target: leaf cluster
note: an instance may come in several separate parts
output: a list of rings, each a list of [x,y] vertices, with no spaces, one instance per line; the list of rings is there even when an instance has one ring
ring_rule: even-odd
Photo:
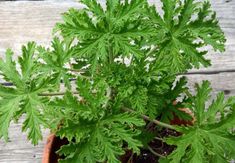
[[[185,102],[185,107],[191,108],[196,120],[193,126],[189,126],[178,129],[183,134],[178,137],[171,137],[166,139],[166,143],[177,146],[177,147],[167,158],[167,162],[177,163],[180,162],[190,162],[194,163],[199,162],[215,162],[222,163],[231,161],[234,157],[235,152],[234,149],[235,142],[234,131],[235,101],[235,97],[231,97],[225,101],[224,93],[219,93],[216,98],[207,108],[206,105],[207,100],[209,100],[211,91],[212,90],[208,81],[204,81],[199,87],[198,83],[195,87],[197,92],[186,104]]]

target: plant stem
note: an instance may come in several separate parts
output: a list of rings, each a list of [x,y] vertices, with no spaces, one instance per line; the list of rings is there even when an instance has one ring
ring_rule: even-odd
[[[74,69],[66,69],[66,70],[77,73],[81,73],[77,76],[79,76],[86,79],[91,79],[91,77],[82,75],[82,73],[85,73],[85,71],[78,70]]]
[[[84,73],[84,71],[73,69],[65,69],[72,72],[80,73]]]
[[[108,99],[104,105],[103,106],[105,109],[107,107],[108,103],[111,98],[112,94],[112,88],[108,87],[107,90],[106,96]]]
[[[156,124],[157,125],[161,126],[162,127],[168,128],[174,130],[176,130],[178,128],[176,127],[163,122],[161,122],[155,119],[153,120],[149,117],[143,114],[140,116],[145,120],[150,121]],[[124,107],[123,109],[124,111],[134,113],[135,111],[131,109]]]
[[[84,78],[88,80],[92,79],[90,78],[92,77],[81,75],[81,74],[77,76],[83,78]]]
[[[156,152],[149,146],[148,147],[149,151],[155,155],[162,158],[164,158],[166,157]]]
[[[133,162],[133,158],[134,154],[133,152],[127,162],[128,163],[132,163]]]
[[[61,96],[65,95],[66,92],[58,92],[56,93],[42,93],[38,95],[40,96]],[[79,94],[79,92],[72,92],[72,94],[75,94],[73,95],[78,94]]]
[[[163,139],[158,137],[154,137],[154,139],[161,141],[165,141]]]
[[[114,60],[113,51],[111,46],[109,46],[109,64],[112,64]]]
[[[186,91],[185,89],[185,93],[188,97],[192,98],[193,97],[190,93],[188,89]]]

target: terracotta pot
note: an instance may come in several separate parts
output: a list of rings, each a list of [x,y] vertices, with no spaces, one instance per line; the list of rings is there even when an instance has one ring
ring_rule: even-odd
[[[196,122],[195,117],[190,109],[186,108],[179,108],[178,110],[182,111],[188,114],[192,117],[192,120],[191,121],[187,120],[183,120],[179,118],[179,117],[174,114],[174,116],[173,120],[170,121],[170,124],[173,125],[183,125],[187,126],[185,125],[190,125],[192,126],[195,122],[195,120]]]
[[[196,120],[194,115],[192,111],[188,108],[178,108],[178,110],[179,110],[186,113],[192,117],[192,120],[190,121],[180,119],[179,117],[174,114],[173,113],[173,118],[170,122],[171,125],[183,125],[187,126],[188,125],[192,125],[194,124]],[[175,100],[175,102],[174,100],[172,104],[175,105],[173,106],[177,105],[178,102]]]
[[[60,147],[66,144],[68,144],[68,141],[66,139],[62,139],[62,140],[54,135],[55,134],[50,134],[47,140],[46,146],[45,144],[43,155],[42,162],[43,163],[58,163],[59,157],[55,152],[56,151],[60,149]]]

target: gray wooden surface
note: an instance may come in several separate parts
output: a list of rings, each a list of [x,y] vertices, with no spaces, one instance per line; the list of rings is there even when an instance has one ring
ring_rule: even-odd
[[[45,1],[21,1],[15,2],[11,1],[0,1],[0,57],[3,57],[6,48],[11,48],[15,51],[15,55],[20,55],[21,45],[29,41],[35,41],[43,45],[49,45],[52,37],[51,32],[55,22],[61,21],[60,13],[64,12],[71,7],[82,7],[80,4],[76,3],[72,0],[49,0]],[[189,80],[189,84],[192,88],[195,82],[199,82],[202,80],[207,80],[211,81],[215,93],[219,91],[224,91],[227,96],[235,95],[235,0],[212,0],[213,8],[217,11],[217,15],[220,21],[220,23],[227,37],[226,50],[225,54],[215,53],[211,53],[207,56],[212,59],[213,66],[207,69],[193,70],[187,76]],[[30,163],[41,162],[41,156],[48,132],[50,131],[44,130],[44,139],[38,146],[34,147],[27,141],[26,134],[21,134],[21,123],[17,124],[11,124],[10,131],[10,142],[6,144],[3,140],[0,140],[0,163]],[[159,0],[151,0],[152,3],[158,3]]]

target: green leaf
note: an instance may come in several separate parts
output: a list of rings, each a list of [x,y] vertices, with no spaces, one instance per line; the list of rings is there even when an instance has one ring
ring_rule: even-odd
[[[167,94],[168,98],[170,98],[171,102],[172,101],[176,100],[179,96],[181,94],[188,90],[187,86],[186,88],[187,82],[187,81],[186,77],[181,77],[175,84],[171,90],[171,92],[170,90]]]
[[[15,61],[13,61],[12,57],[14,53],[13,53],[11,49],[7,49],[6,53],[5,62],[2,60],[0,60],[0,70],[3,74],[5,80],[12,82],[14,83],[12,84],[19,86],[17,87],[21,87],[22,85],[21,77],[20,77],[19,73],[16,69],[16,65]]]
[[[164,20],[166,24],[167,24],[170,29],[171,27],[173,22],[173,18],[175,15],[174,16],[174,12],[176,5],[176,0],[161,0],[162,4],[163,2],[163,6],[162,8],[164,12]]]
[[[215,49],[213,50],[218,50],[222,52],[225,50],[224,42],[226,41],[225,37],[218,24],[218,20],[216,18],[216,13],[211,10],[211,6],[208,0],[203,3],[203,5],[198,14],[198,19],[192,22],[189,26],[190,29],[194,35],[200,38],[204,41],[206,45],[210,45]],[[210,15],[209,19],[207,19],[207,16]]]
[[[6,61],[0,60],[0,70],[4,75],[5,81],[13,83],[13,87],[8,88],[5,86],[0,86],[0,134],[0,138],[3,137],[7,142],[8,138],[8,131],[9,125],[12,120],[17,120],[24,114],[26,114],[26,118],[24,122],[22,127],[23,131],[28,131],[28,137],[34,145],[38,144],[38,141],[42,139],[41,126],[47,126],[46,121],[42,118],[43,110],[47,102],[47,100],[39,96],[42,93],[49,90],[51,86],[50,83],[52,79],[40,76],[41,73],[38,68],[39,64],[37,56],[35,56],[36,50],[36,45],[33,41],[22,47],[22,57],[19,57],[18,62],[13,62],[13,53],[11,50],[7,50],[6,55]],[[21,64],[20,65],[20,69],[15,68],[17,63]]]
[[[17,108],[19,107],[19,102],[21,101],[17,98],[11,98],[13,99],[0,100],[0,125],[1,123],[0,128],[0,138],[2,137],[6,140],[4,141],[8,141],[8,129],[11,121]]]
[[[210,45],[216,50],[224,51],[224,47],[225,39],[224,34],[219,26],[215,13],[211,10],[211,6],[208,1],[198,2],[191,0],[178,1],[174,0],[162,0],[163,6],[164,16],[162,17],[157,13],[155,7],[150,7],[146,15],[150,18],[157,27],[158,31],[161,31],[162,35],[161,40],[155,39],[158,41],[152,41],[159,46],[156,56],[159,58],[156,61],[156,65],[162,62],[170,63],[173,72],[182,72],[193,67],[198,68],[202,65],[206,67],[210,65],[210,61],[203,56],[208,52],[200,50],[206,46]]]
[[[88,11],[90,11],[95,15],[93,16],[100,17],[101,17],[105,15],[104,11],[101,5],[95,0],[79,0],[88,7]]]
[[[96,28],[97,27],[93,24],[92,20],[84,10],[79,10],[72,8],[70,10],[63,15],[64,24],[57,24],[57,30],[60,30],[61,32],[64,36],[73,37],[77,36],[82,39],[92,36],[95,37],[99,37],[102,35],[102,31]]]
[[[40,67],[45,75],[51,75],[55,78],[54,79],[58,85],[61,83],[61,79],[64,82],[67,88],[71,88],[70,82],[70,78],[71,78],[74,76],[66,70],[65,65],[69,63],[70,62],[70,58],[72,57],[74,53],[74,49],[72,45],[71,45],[73,40],[71,39],[69,39],[61,41],[59,38],[55,37],[52,42],[52,50],[43,48],[44,47],[39,47],[39,52],[41,57],[45,63]]]
[[[145,108],[147,104],[148,100],[148,89],[144,87],[138,87],[133,93],[131,97],[130,96],[130,101],[132,108],[136,109],[139,113],[144,113],[146,112],[146,108]]]
[[[34,56],[35,52],[36,44],[35,42],[30,42],[26,45],[28,46],[23,46],[22,49],[22,57],[19,58],[19,62],[21,67],[22,73],[22,77],[26,80],[28,80],[32,74],[35,70],[38,65],[34,63],[35,61],[33,57],[36,57]]]
[[[125,128],[124,129],[122,125],[115,125],[113,126],[112,127],[112,132],[116,135],[124,140],[124,141],[128,143],[128,148],[132,150],[134,153],[138,153],[138,154],[140,153],[140,149],[138,148],[142,147],[142,143],[139,140],[135,139],[129,135],[133,135],[134,136],[140,134],[140,132],[134,132],[130,130],[128,132]]]
[[[76,143],[74,143],[74,140],[70,142],[70,144],[62,147],[59,151],[59,155],[65,154],[66,158],[60,162],[90,162],[103,161],[107,160],[110,162],[120,162],[117,157],[125,153],[122,147],[124,142],[127,142],[128,148],[133,150],[135,152],[139,152],[139,149],[142,145],[140,141],[135,138],[141,133],[136,129],[130,127],[134,125],[143,126],[144,124],[143,120],[136,115],[132,114],[125,113],[123,114],[113,115],[102,118],[98,121],[94,121],[89,123],[88,121],[80,121],[80,123],[84,125],[78,125],[71,121],[68,127],[64,127],[58,132],[61,137],[63,135],[69,138],[75,137]],[[77,140],[78,134],[81,136]]]
[[[118,114],[106,117],[103,121],[103,122],[109,124],[107,123],[118,122],[122,124],[123,124],[127,123],[128,125],[135,124],[137,126],[142,126],[144,125],[143,120],[139,119],[137,115],[133,113],[121,113],[123,114]]]
[[[138,13],[139,15],[139,10],[144,10],[144,8],[143,8],[146,3],[146,0],[131,0],[129,3],[128,0],[124,0],[126,1],[124,3],[120,3],[120,6],[117,6],[120,8],[116,8],[120,10],[120,12],[116,12],[115,18],[116,16],[116,18],[114,22],[115,24],[119,24],[124,21],[129,19],[134,16],[137,16],[134,14]]]
[[[38,97],[34,97],[37,99],[27,99],[27,101],[25,101],[24,108],[23,106],[25,112],[27,113],[26,119],[23,124],[22,130],[26,132],[28,130],[29,130],[28,137],[29,140],[32,140],[32,144],[38,144],[38,140],[42,140],[41,127],[42,123],[43,124],[46,126],[45,121],[43,116],[41,115],[39,110],[43,109],[44,107],[44,103],[38,102],[41,100],[36,98]]]
[[[60,163],[69,163],[67,162],[74,163],[79,162],[92,163],[96,161],[94,150],[98,148],[91,145],[93,144],[89,143],[79,143],[81,144],[70,143],[70,144],[62,146],[60,150],[58,152],[61,156],[62,154],[67,156],[67,158],[63,160],[59,160]]]
[[[73,96],[70,92],[67,91],[63,99],[57,98],[51,102],[50,106],[54,107],[64,115],[61,120],[62,126],[58,130],[56,134],[62,138],[65,137],[70,141],[70,145],[61,148],[60,152],[58,153],[66,155],[65,162],[91,162],[108,160],[110,162],[119,162],[118,157],[124,153],[123,144],[127,141],[128,148],[132,150],[137,154],[142,144],[136,137],[141,133],[138,129],[132,126],[141,127],[145,124],[141,117],[133,113],[129,113],[109,114],[110,110],[105,110],[108,109],[103,107],[106,102],[105,93],[107,89],[105,82],[102,80],[96,80],[92,82],[88,80],[78,79],[77,82],[80,97]],[[74,151],[68,154],[67,150]],[[89,153],[90,157],[86,157]]]
[[[209,81],[204,81],[202,84],[202,85],[200,88],[198,84],[196,84],[197,95],[194,100],[195,104],[198,107],[196,108],[191,108],[196,110],[193,112],[196,113],[195,116],[199,124],[200,123],[201,123],[203,119],[202,118],[203,114],[204,116],[205,108],[205,101],[209,100],[210,96],[210,93],[212,90],[210,86],[210,85]]]
[[[106,10],[102,8],[100,4],[96,1],[92,1],[82,0],[81,2],[85,4],[86,8],[83,10],[70,9],[63,17],[64,19],[64,23],[59,23],[56,28],[66,38],[76,38],[79,42],[75,50],[75,57],[88,59],[91,66],[92,72],[99,66],[101,62],[105,63],[109,61],[114,61],[114,58],[119,57],[133,56],[138,59],[143,57],[144,53],[139,44],[139,40],[143,40],[142,36],[148,38],[152,35],[153,31],[148,22],[139,11],[143,9],[144,11],[146,4],[146,0],[137,0],[126,1],[122,3],[119,1],[107,1],[107,6]]]
[[[221,162],[228,162],[232,159],[234,159],[235,152],[234,148],[235,142],[235,138],[233,133],[232,135],[232,130],[235,126],[235,121],[234,102],[230,99],[224,102],[224,97],[223,93],[218,94],[217,99],[206,109],[206,102],[210,96],[211,89],[208,81],[204,81],[201,86],[197,85],[196,84],[197,94],[190,99],[190,102],[186,105],[192,110],[196,120],[194,125],[186,128],[181,128],[182,136],[176,137],[167,138],[166,141],[168,144],[177,146],[177,148],[168,156],[168,160],[173,163],[184,162],[211,162],[214,160],[221,160]],[[224,115],[220,114],[224,112]]]

